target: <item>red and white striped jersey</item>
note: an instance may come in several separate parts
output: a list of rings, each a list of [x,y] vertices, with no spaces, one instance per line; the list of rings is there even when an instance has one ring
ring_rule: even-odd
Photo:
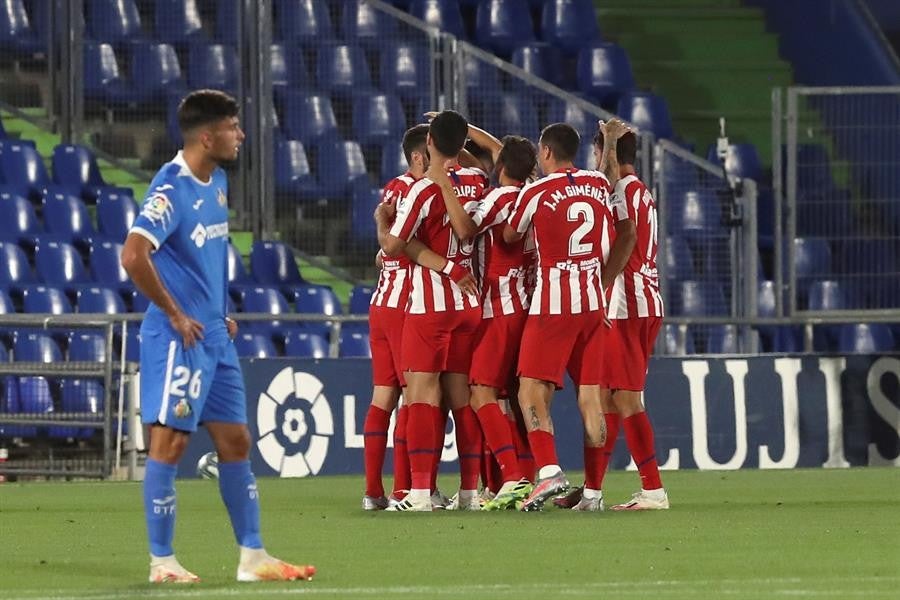
[[[503,230],[521,190],[520,186],[504,186],[490,191],[481,202],[473,219],[479,227],[480,235],[476,243],[478,271],[482,293],[483,318],[487,319],[497,315],[505,315],[528,312],[531,291],[528,287],[527,277],[534,261],[534,242],[529,230],[523,239],[512,244],[506,244],[503,239]]]
[[[472,240],[461,244],[452,229],[440,187],[428,178],[423,178],[415,183],[398,206],[396,218],[390,233],[408,242],[414,236],[435,253],[453,261],[472,272],[471,257],[474,245]],[[413,263],[410,267],[411,288],[407,312],[411,314],[420,314],[477,308],[478,300],[470,296],[465,296],[452,280],[442,274]],[[473,216],[488,183],[487,176],[480,170],[456,166],[449,171],[450,178],[459,200],[469,214]]]
[[[621,319],[665,316],[662,297],[660,293],[657,264],[658,241],[657,214],[654,200],[651,193],[635,175],[628,175],[618,181],[610,200],[610,209],[615,223],[628,218],[633,220],[636,226],[637,238],[635,245],[626,265],[607,292],[609,304],[608,315],[609,319]]]
[[[601,287],[601,266],[604,246],[609,244],[609,221],[608,198],[611,187],[605,176],[601,172],[567,168],[553,173],[527,186],[521,192],[508,223],[519,233],[525,233],[532,226],[538,264],[536,287],[532,296],[529,315],[577,314],[601,310],[605,302]]]
[[[378,282],[369,304],[377,306],[405,310],[409,294],[409,259],[404,255],[397,257],[388,257],[382,250],[381,254],[382,264]],[[383,189],[381,203],[398,205],[400,200],[407,194],[411,186],[416,182],[416,178],[409,172],[395,178],[388,182]]]

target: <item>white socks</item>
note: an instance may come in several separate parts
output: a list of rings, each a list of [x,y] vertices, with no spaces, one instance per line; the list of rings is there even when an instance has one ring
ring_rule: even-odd
[[[538,479],[541,479],[553,476],[560,472],[561,472],[561,467],[555,464],[551,464],[540,468],[538,475]]]

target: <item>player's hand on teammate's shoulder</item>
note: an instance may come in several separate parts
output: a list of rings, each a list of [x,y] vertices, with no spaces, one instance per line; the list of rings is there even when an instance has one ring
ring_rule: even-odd
[[[454,161],[449,160],[444,162],[434,161],[430,163],[428,168],[425,173],[425,177],[443,188],[452,188],[452,184],[447,170],[453,166]]]
[[[397,207],[395,202],[390,202],[386,203],[381,203],[375,208],[374,216],[376,222],[381,220],[390,221],[395,216]]]
[[[169,317],[170,323],[177,333],[182,336],[183,341],[186,348],[190,348],[194,346],[198,340],[203,340],[203,325],[196,320],[192,319],[183,312],[179,311]]]
[[[463,278],[456,282],[457,285],[464,294],[478,298],[480,295],[477,282],[472,274],[468,273]]]

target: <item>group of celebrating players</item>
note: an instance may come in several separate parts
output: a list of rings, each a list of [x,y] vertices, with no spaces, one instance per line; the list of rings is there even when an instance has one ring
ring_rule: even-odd
[[[374,392],[364,425],[366,486],[363,509],[395,511],[541,509],[550,497],[557,506],[579,511],[603,511],[602,483],[620,427],[641,478],[641,489],[615,510],[667,509],[669,505],[655,458],[653,432],[641,399],[649,357],[664,315],[656,267],[657,243],[656,212],[652,195],[635,174],[636,135],[618,120],[600,123],[593,141],[596,170],[579,169],[573,164],[581,141],[575,129],[563,122],[544,127],[537,147],[524,137],[507,136],[501,141],[450,110],[427,114],[431,122],[408,129],[402,142],[409,170],[386,185],[376,213],[381,273],[371,301],[370,323]],[[583,424],[585,485],[573,489],[558,463],[550,407],[554,391],[562,388],[566,370],[574,383]],[[460,467],[460,489],[451,501],[437,491],[436,481],[449,411],[453,414]],[[394,429],[394,490],[386,498],[382,477],[390,418],[403,394]],[[484,164],[465,149],[467,141],[490,159],[496,184],[492,189]],[[534,179],[538,166],[544,177]]]

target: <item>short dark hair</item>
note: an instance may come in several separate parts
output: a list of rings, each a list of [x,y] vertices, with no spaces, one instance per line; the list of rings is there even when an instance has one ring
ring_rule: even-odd
[[[637,143],[636,135],[632,131],[628,131],[617,140],[616,149],[617,161],[621,164],[633,165],[636,163]],[[598,129],[593,139],[594,145],[601,149],[604,147],[604,133]]]
[[[438,152],[445,156],[455,156],[461,151],[465,144],[468,134],[468,122],[460,113],[450,110],[443,110],[430,122],[429,131],[434,145]]]
[[[565,123],[554,123],[544,128],[541,134],[540,144],[549,147],[557,161],[571,161],[576,158],[580,144],[580,137],[578,133],[572,126]]]
[[[191,92],[182,100],[178,107],[177,114],[179,128],[182,133],[191,131],[201,126],[212,124],[226,118],[237,116],[239,111],[239,106],[236,100],[227,93],[217,90],[204,89]]]
[[[530,177],[536,165],[537,154],[533,143],[525,137],[513,135],[506,135],[502,141],[502,147],[497,158],[497,168],[504,168],[507,176],[518,181],[524,182]]]
[[[426,124],[419,124],[407,130],[404,134],[402,141],[402,149],[408,165],[412,166],[412,153],[415,151],[420,151],[424,153],[429,126]]]

